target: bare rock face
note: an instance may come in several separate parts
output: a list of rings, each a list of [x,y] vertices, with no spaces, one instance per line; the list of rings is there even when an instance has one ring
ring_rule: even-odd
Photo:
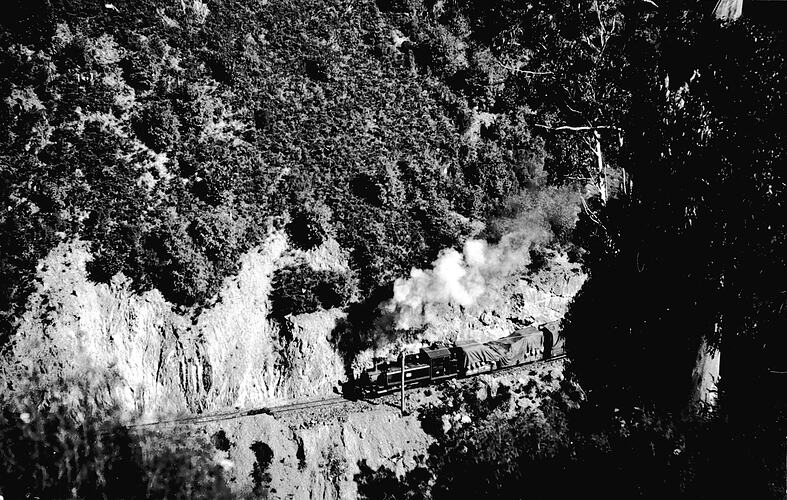
[[[205,412],[231,408],[257,408],[290,399],[331,394],[346,378],[345,361],[331,342],[334,329],[346,313],[335,308],[276,320],[269,317],[272,272],[301,258],[317,269],[346,269],[347,262],[334,240],[306,253],[289,247],[284,234],[275,232],[261,247],[244,255],[237,275],[227,279],[216,297],[203,308],[178,309],[155,290],[141,294],[134,292],[128,279],[117,274],[108,285],[90,282],[85,267],[91,257],[86,242],[61,243],[38,267],[36,290],[29,299],[27,310],[19,322],[17,332],[0,361],[0,381],[16,388],[23,379],[48,391],[55,386],[77,398],[81,390],[99,405],[118,407],[126,418],[152,420],[164,415]],[[534,274],[523,270],[487,283],[486,290],[473,305],[431,304],[426,306],[427,327],[420,344],[439,340],[486,339],[504,336],[526,325],[543,323],[561,318],[572,298],[586,279],[577,266],[560,257],[552,259],[547,268]],[[369,365],[374,355],[386,355],[386,346],[373,352],[361,352],[351,363],[357,371]],[[68,385],[90,373],[90,391]]]
[[[283,372],[283,381],[280,392],[291,399],[304,396],[304,388],[308,387],[313,394],[330,394],[339,383],[346,380],[343,361],[328,340],[338,320],[346,315],[341,310],[333,309],[288,317],[282,329],[282,334],[287,340],[285,349],[281,355],[287,367]]]
[[[713,10],[713,14],[715,18],[725,21],[734,21],[742,16],[743,8],[743,0],[718,0]]]
[[[339,418],[327,418],[312,426],[295,425],[290,421],[276,419],[266,415],[208,424],[204,429],[209,436],[221,431],[231,445],[221,458],[229,461],[230,485],[239,497],[253,493],[271,498],[291,498],[295,500],[358,498],[357,485],[352,478],[360,471],[359,462],[363,461],[374,470],[384,466],[402,475],[416,466],[419,455],[424,455],[432,439],[422,429],[416,416],[400,417],[395,409],[387,407],[375,410],[350,413]]]
[[[43,387],[79,391],[78,387],[64,387],[89,371],[94,379],[90,396],[101,404],[119,407],[127,418],[154,418],[158,415],[207,411],[230,407],[256,407],[291,398],[327,394],[343,374],[343,362],[326,341],[342,311],[320,311],[287,321],[284,336],[280,325],[268,318],[271,275],[287,245],[282,234],[274,234],[262,248],[244,255],[239,273],[226,281],[214,303],[203,310],[178,311],[155,290],[138,295],[131,288],[131,282],[121,275],[115,276],[110,284],[98,284],[88,281],[85,264],[91,258],[85,242],[62,243],[38,266],[38,288],[30,297],[26,314],[21,318],[18,330],[0,364],[2,376],[11,382],[32,379]]]
[[[29,300],[27,310],[4,358],[4,376],[13,380],[34,379],[44,387],[61,387],[65,391],[73,390],[67,384],[88,372],[105,380],[95,382],[100,389],[93,397],[106,404],[118,404],[130,413],[143,413],[145,408],[154,407],[163,411],[172,411],[191,406],[195,386],[199,386],[202,367],[195,343],[185,339],[186,326],[185,318],[178,317],[157,291],[140,295],[131,292],[127,280],[119,275],[108,285],[95,285],[87,280],[85,265],[90,256],[84,243],[61,244],[39,267],[37,277],[40,284]]]

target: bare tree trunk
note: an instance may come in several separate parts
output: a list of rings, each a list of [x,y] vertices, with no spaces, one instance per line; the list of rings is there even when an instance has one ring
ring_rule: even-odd
[[[741,17],[743,6],[743,0],[718,0],[713,10],[713,14],[715,18],[723,20],[734,21]]]
[[[705,339],[703,339],[698,348],[696,360],[692,371],[691,390],[689,401],[689,410],[693,411],[702,406],[715,406],[717,402],[717,392],[716,390],[719,379],[720,353],[719,349],[710,349]]]
[[[623,184],[623,194],[628,196],[629,192],[627,184],[627,176],[625,167],[622,168]]]
[[[594,135],[593,142],[593,154],[595,155],[597,164],[597,170],[596,174],[597,178],[597,186],[599,190],[601,199],[603,204],[606,205],[608,198],[608,191],[606,169],[606,165],[603,159],[603,157],[600,133],[596,129],[593,134]]]

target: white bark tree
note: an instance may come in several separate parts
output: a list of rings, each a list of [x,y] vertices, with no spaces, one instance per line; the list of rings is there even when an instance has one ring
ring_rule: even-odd
[[[742,16],[743,6],[743,0],[718,0],[713,10],[714,17],[721,20],[734,21]]]
[[[721,354],[719,349],[710,347],[704,337],[699,345],[695,362],[691,377],[691,388],[689,398],[688,409],[692,411],[700,408],[704,406],[711,407],[715,406],[718,398],[717,387],[720,377],[720,362]]]
[[[589,169],[590,173],[589,178],[597,189],[599,193],[602,203],[606,205],[609,195],[607,167],[603,151],[603,141],[602,132],[609,131],[617,132],[617,140],[622,140],[622,130],[615,126],[609,125],[587,126],[572,126],[564,125],[554,127],[542,124],[536,124],[536,126],[545,129],[555,131],[565,131],[582,133],[581,137],[593,159],[593,162]],[[624,189],[626,189],[625,185],[627,181],[624,181]],[[626,178],[624,169],[624,180]]]

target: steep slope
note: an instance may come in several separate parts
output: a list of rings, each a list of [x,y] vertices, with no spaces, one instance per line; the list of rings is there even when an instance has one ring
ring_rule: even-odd
[[[282,335],[280,326],[268,318],[269,306],[270,276],[286,245],[282,235],[273,235],[262,249],[245,255],[238,276],[226,281],[212,308],[179,310],[155,291],[138,294],[131,290],[127,279],[118,274],[109,285],[92,283],[86,278],[85,263],[90,258],[84,243],[61,244],[38,268],[39,285],[31,297],[26,313],[4,359],[6,380],[26,379],[35,374],[42,387],[53,387],[90,369],[105,376],[106,384],[96,383],[98,390],[91,397],[103,402],[119,404],[129,417],[152,417],[166,413],[207,411],[232,406],[257,406],[288,398],[326,393],[344,375],[341,360],[332,350],[326,339],[341,311],[323,311],[288,320],[287,336]]]
[[[88,241],[93,257],[87,268],[90,278],[105,283],[122,271],[139,291],[157,288],[169,302],[188,306],[205,302],[218,292],[223,279],[237,272],[241,256],[260,243],[269,230],[286,228],[294,243],[307,250],[333,237],[345,248],[362,292],[385,286],[412,267],[425,267],[442,250],[476,234],[486,218],[505,197],[541,181],[545,154],[540,142],[511,110],[479,123],[472,105],[413,59],[415,47],[402,41],[391,19],[401,20],[403,14],[384,12],[368,0],[292,1],[224,0],[212,3],[144,0],[131,2],[30,2],[28,15],[0,22],[0,141],[2,201],[8,212],[2,222],[2,279],[14,284],[1,292],[5,336],[9,334],[30,289],[28,283],[39,260],[64,239]],[[434,46],[435,58],[447,50],[461,61],[464,55]]]
[[[340,266],[347,263],[335,255],[336,246],[327,245],[309,252],[290,249],[284,235],[272,234],[263,246],[244,255],[238,275],[226,280],[214,301],[203,308],[177,308],[155,291],[136,294],[122,275],[116,275],[110,284],[96,284],[87,279],[85,266],[90,257],[84,242],[63,243],[38,267],[38,287],[32,295],[18,330],[1,362],[6,382],[34,378],[41,388],[54,387],[91,369],[105,378],[95,382],[90,397],[103,404],[118,404],[128,417],[152,419],[166,414],[209,411],[230,407],[255,408],[287,399],[329,394],[347,377],[345,366],[367,367],[373,354],[384,354],[390,346],[383,344],[345,359],[334,343],[338,320],[346,316],[340,309],[320,310],[279,319],[270,317],[271,276],[299,254],[314,266]],[[525,324],[559,318],[585,278],[571,265],[557,260],[553,268],[533,275],[511,274],[500,289],[490,289],[475,307],[464,309],[450,303],[438,307],[420,341],[500,337]]]
[[[324,394],[388,347],[394,328],[361,334],[381,337],[348,350],[344,327],[354,321],[350,306],[380,295],[414,268],[426,268],[442,254],[482,236],[501,240],[514,231],[528,233],[514,253],[528,258],[532,245],[567,244],[578,206],[569,187],[546,188],[544,140],[530,131],[526,106],[502,100],[504,73],[488,50],[468,42],[459,27],[442,26],[439,6],[416,2],[379,3],[369,0],[272,0],[70,2],[25,2],[23,15],[0,20],[0,201],[4,209],[0,227],[0,287],[0,340],[7,383],[33,378],[42,388],[92,369],[106,374],[91,398],[118,404],[131,416],[257,406],[293,397]],[[433,305],[435,320],[416,340],[420,342],[469,336],[499,337],[522,325],[557,318],[582,280],[565,261],[542,278],[522,269],[489,280],[488,293],[472,306],[457,301]]]

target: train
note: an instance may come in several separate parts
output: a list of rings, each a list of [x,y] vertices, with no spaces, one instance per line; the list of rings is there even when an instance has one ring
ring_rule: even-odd
[[[363,371],[357,381],[356,390],[358,397],[369,398],[392,392],[400,388],[403,375],[406,388],[431,384],[453,378],[460,378],[539,361],[559,358],[565,355],[565,339],[560,335],[556,322],[537,326],[531,326],[520,329],[505,337],[485,342],[467,341],[450,345],[439,343],[421,349],[416,353],[405,355],[403,372],[401,354],[398,359],[375,363],[374,367]]]

